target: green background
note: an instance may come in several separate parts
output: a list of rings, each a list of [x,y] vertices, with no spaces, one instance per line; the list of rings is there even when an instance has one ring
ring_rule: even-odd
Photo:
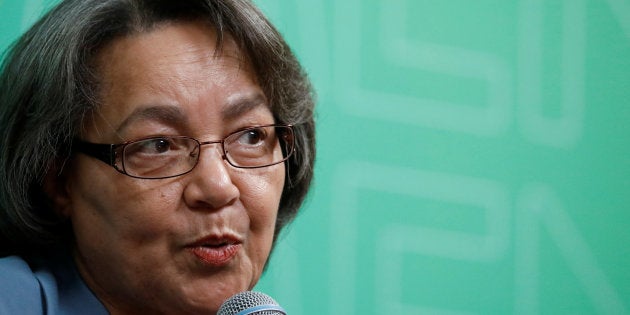
[[[318,91],[318,156],[314,189],[296,222],[283,233],[269,268],[256,289],[272,294],[292,315],[309,314],[630,314],[630,0],[327,0],[305,1],[257,0],[261,8],[281,30],[307,69]],[[55,1],[31,0],[0,0],[0,47],[6,47]]]

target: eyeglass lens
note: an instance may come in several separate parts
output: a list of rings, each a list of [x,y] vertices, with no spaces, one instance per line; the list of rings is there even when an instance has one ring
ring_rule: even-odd
[[[122,168],[126,174],[134,177],[147,178],[161,178],[182,175],[192,170],[198,162],[201,145],[212,144],[222,145],[223,154],[228,163],[235,167],[244,168],[255,168],[269,166],[284,161],[293,150],[293,134],[290,126],[264,126],[245,129],[228,135],[223,141],[216,141],[200,142],[194,138],[178,136],[165,136],[139,140],[125,145],[122,152]]]

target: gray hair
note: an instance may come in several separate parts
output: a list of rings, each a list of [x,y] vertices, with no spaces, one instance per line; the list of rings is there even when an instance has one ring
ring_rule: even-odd
[[[259,82],[269,101],[276,122],[295,125],[296,152],[286,164],[287,176],[280,204],[274,240],[285,225],[292,221],[306,196],[312,179],[315,154],[315,128],[313,119],[314,93],[305,73],[283,38],[258,9],[248,0],[64,0],[34,24],[7,52],[0,71],[0,254],[29,253],[53,245],[65,246],[71,234],[69,224],[54,213],[52,205],[43,188],[43,182],[48,173],[57,171],[70,154],[70,147],[84,121],[98,106],[97,92],[98,80],[94,67],[94,58],[103,47],[117,38],[151,29],[161,23],[172,21],[202,20],[212,26],[218,34],[218,48],[226,35],[231,36],[250,59]]]

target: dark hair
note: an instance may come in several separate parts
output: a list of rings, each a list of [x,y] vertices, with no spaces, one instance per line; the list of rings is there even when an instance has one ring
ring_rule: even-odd
[[[94,67],[94,58],[105,45],[120,37],[149,30],[160,23],[195,20],[205,21],[218,32],[218,48],[226,35],[231,36],[250,60],[277,122],[295,125],[296,152],[286,164],[287,176],[281,200],[274,239],[286,224],[294,218],[306,195],[312,179],[315,150],[313,111],[314,97],[311,85],[301,66],[280,34],[249,0],[64,0],[44,16],[7,51],[0,72],[0,254],[29,253],[55,244],[63,246],[71,232],[68,224],[54,213],[51,202],[44,192],[43,181],[49,172],[58,171],[60,163],[67,159],[72,140],[78,133],[84,119],[98,107],[97,91],[98,79]]]

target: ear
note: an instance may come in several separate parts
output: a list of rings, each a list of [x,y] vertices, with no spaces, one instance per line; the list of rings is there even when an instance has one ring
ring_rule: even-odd
[[[70,171],[64,167],[67,161],[60,162],[55,162],[49,169],[44,178],[43,187],[44,191],[53,205],[53,209],[57,215],[68,218],[71,214],[71,198],[70,198],[68,182],[67,178]]]

